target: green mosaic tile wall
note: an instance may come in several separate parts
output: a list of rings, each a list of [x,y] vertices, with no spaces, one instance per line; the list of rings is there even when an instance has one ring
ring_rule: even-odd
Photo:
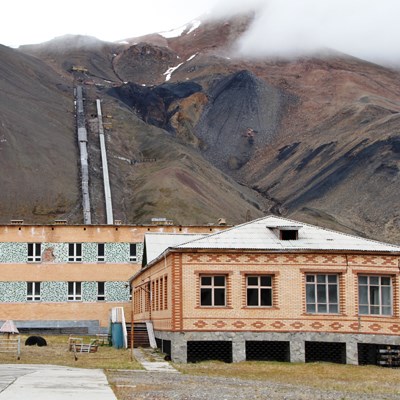
[[[0,263],[27,263],[27,243],[16,243],[0,242]],[[129,262],[129,253],[130,243],[105,243],[105,263],[125,263]],[[68,243],[42,243],[41,249],[42,255],[46,252],[49,256],[45,262],[64,263],[68,263]],[[97,243],[82,243],[82,262],[87,263],[97,263]],[[137,253],[137,263],[141,263],[143,254],[143,243],[136,243]]]
[[[26,282],[0,282],[0,302],[7,303],[22,303],[26,302],[26,294],[27,286]],[[49,282],[41,282],[41,302],[67,302],[68,294],[68,282],[57,282],[51,281]],[[129,297],[130,295],[128,282],[122,281],[116,281],[114,282],[105,282],[105,287],[106,301],[111,302],[124,302],[129,301]],[[82,302],[97,302],[97,282],[89,281],[91,282],[82,282]]]

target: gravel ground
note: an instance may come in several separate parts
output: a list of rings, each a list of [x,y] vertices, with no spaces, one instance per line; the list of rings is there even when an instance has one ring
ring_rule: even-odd
[[[108,371],[107,376],[119,400],[128,400],[155,399],[160,400],[169,399],[190,400],[217,399],[225,400],[256,399],[265,399],[332,400],[387,399],[400,399],[400,395],[387,395],[346,393],[341,391],[324,391],[304,386],[299,386],[259,380],[245,380],[236,378],[208,377],[168,373],[137,371]]]

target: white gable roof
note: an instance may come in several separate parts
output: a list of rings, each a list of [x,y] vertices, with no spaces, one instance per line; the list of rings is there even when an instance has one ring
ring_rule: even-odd
[[[213,234],[206,235],[202,238],[178,245],[175,249],[228,249],[259,250],[285,251],[302,250],[360,251],[383,252],[400,252],[400,246],[393,245],[338,232],[299,222],[279,217],[272,216],[268,216]],[[298,240],[281,240],[273,228],[285,230],[289,229],[298,230]]]
[[[145,233],[145,249],[146,253],[147,263],[149,263],[155,259],[163,253],[166,249],[170,247],[174,247],[186,242],[195,240],[206,236],[206,234],[188,234],[184,233],[180,234],[154,233]]]

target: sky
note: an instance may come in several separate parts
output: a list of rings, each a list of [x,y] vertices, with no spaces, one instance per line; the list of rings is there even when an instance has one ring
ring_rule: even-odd
[[[322,48],[330,48],[372,61],[389,64],[400,64],[400,0],[129,0],[42,0],[7,0],[1,4],[2,20],[0,27],[0,43],[14,48],[22,44],[40,43],[65,34],[78,34],[94,36],[102,40],[114,41],[177,28],[198,17],[205,15],[212,17],[230,14],[252,8],[257,10],[256,18],[251,28],[238,44],[238,51],[247,56],[274,56],[291,57],[311,53]]]

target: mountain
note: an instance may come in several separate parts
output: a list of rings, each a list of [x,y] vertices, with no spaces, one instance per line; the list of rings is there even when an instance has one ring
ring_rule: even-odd
[[[92,38],[69,36],[39,45],[21,47],[18,51],[7,49],[17,66],[21,57],[34,63],[45,78],[46,86],[57,99],[51,100],[54,105],[64,100],[67,109],[72,107],[72,85],[78,82],[85,85],[90,145],[91,192],[95,222],[104,222],[104,213],[99,150],[97,143],[94,100],[101,97],[105,114],[112,116],[107,142],[115,218],[132,223],[148,222],[152,216],[165,216],[179,223],[209,223],[222,216],[232,224],[270,212],[345,231],[392,242],[400,240],[399,188],[400,142],[400,72],[327,49],[311,56],[290,60],[242,57],[236,53],[236,41],[249,27],[254,15],[243,15],[220,21],[194,21],[175,31],[127,39],[117,43],[105,43]],[[29,128],[30,134],[42,147],[50,135],[55,140],[53,153],[64,166],[63,155],[74,165],[75,171],[68,171],[68,180],[75,180],[68,192],[75,200],[74,204],[47,214],[48,218],[65,217],[72,221],[79,220],[77,155],[72,119],[63,124],[63,137],[72,147],[63,146],[55,134],[46,133],[46,139]],[[16,92],[28,73],[23,67],[11,84]],[[9,158],[10,177],[18,183],[18,164]],[[45,166],[50,155],[42,151],[37,157]],[[26,212],[26,219],[37,220],[37,214]],[[41,192],[51,197],[55,190],[50,187]],[[31,116],[20,118],[28,128]],[[12,112],[0,106],[5,118]],[[6,76],[0,74],[0,85],[5,84]],[[37,195],[35,176],[31,190]],[[3,212],[3,219],[9,219],[11,214]]]

